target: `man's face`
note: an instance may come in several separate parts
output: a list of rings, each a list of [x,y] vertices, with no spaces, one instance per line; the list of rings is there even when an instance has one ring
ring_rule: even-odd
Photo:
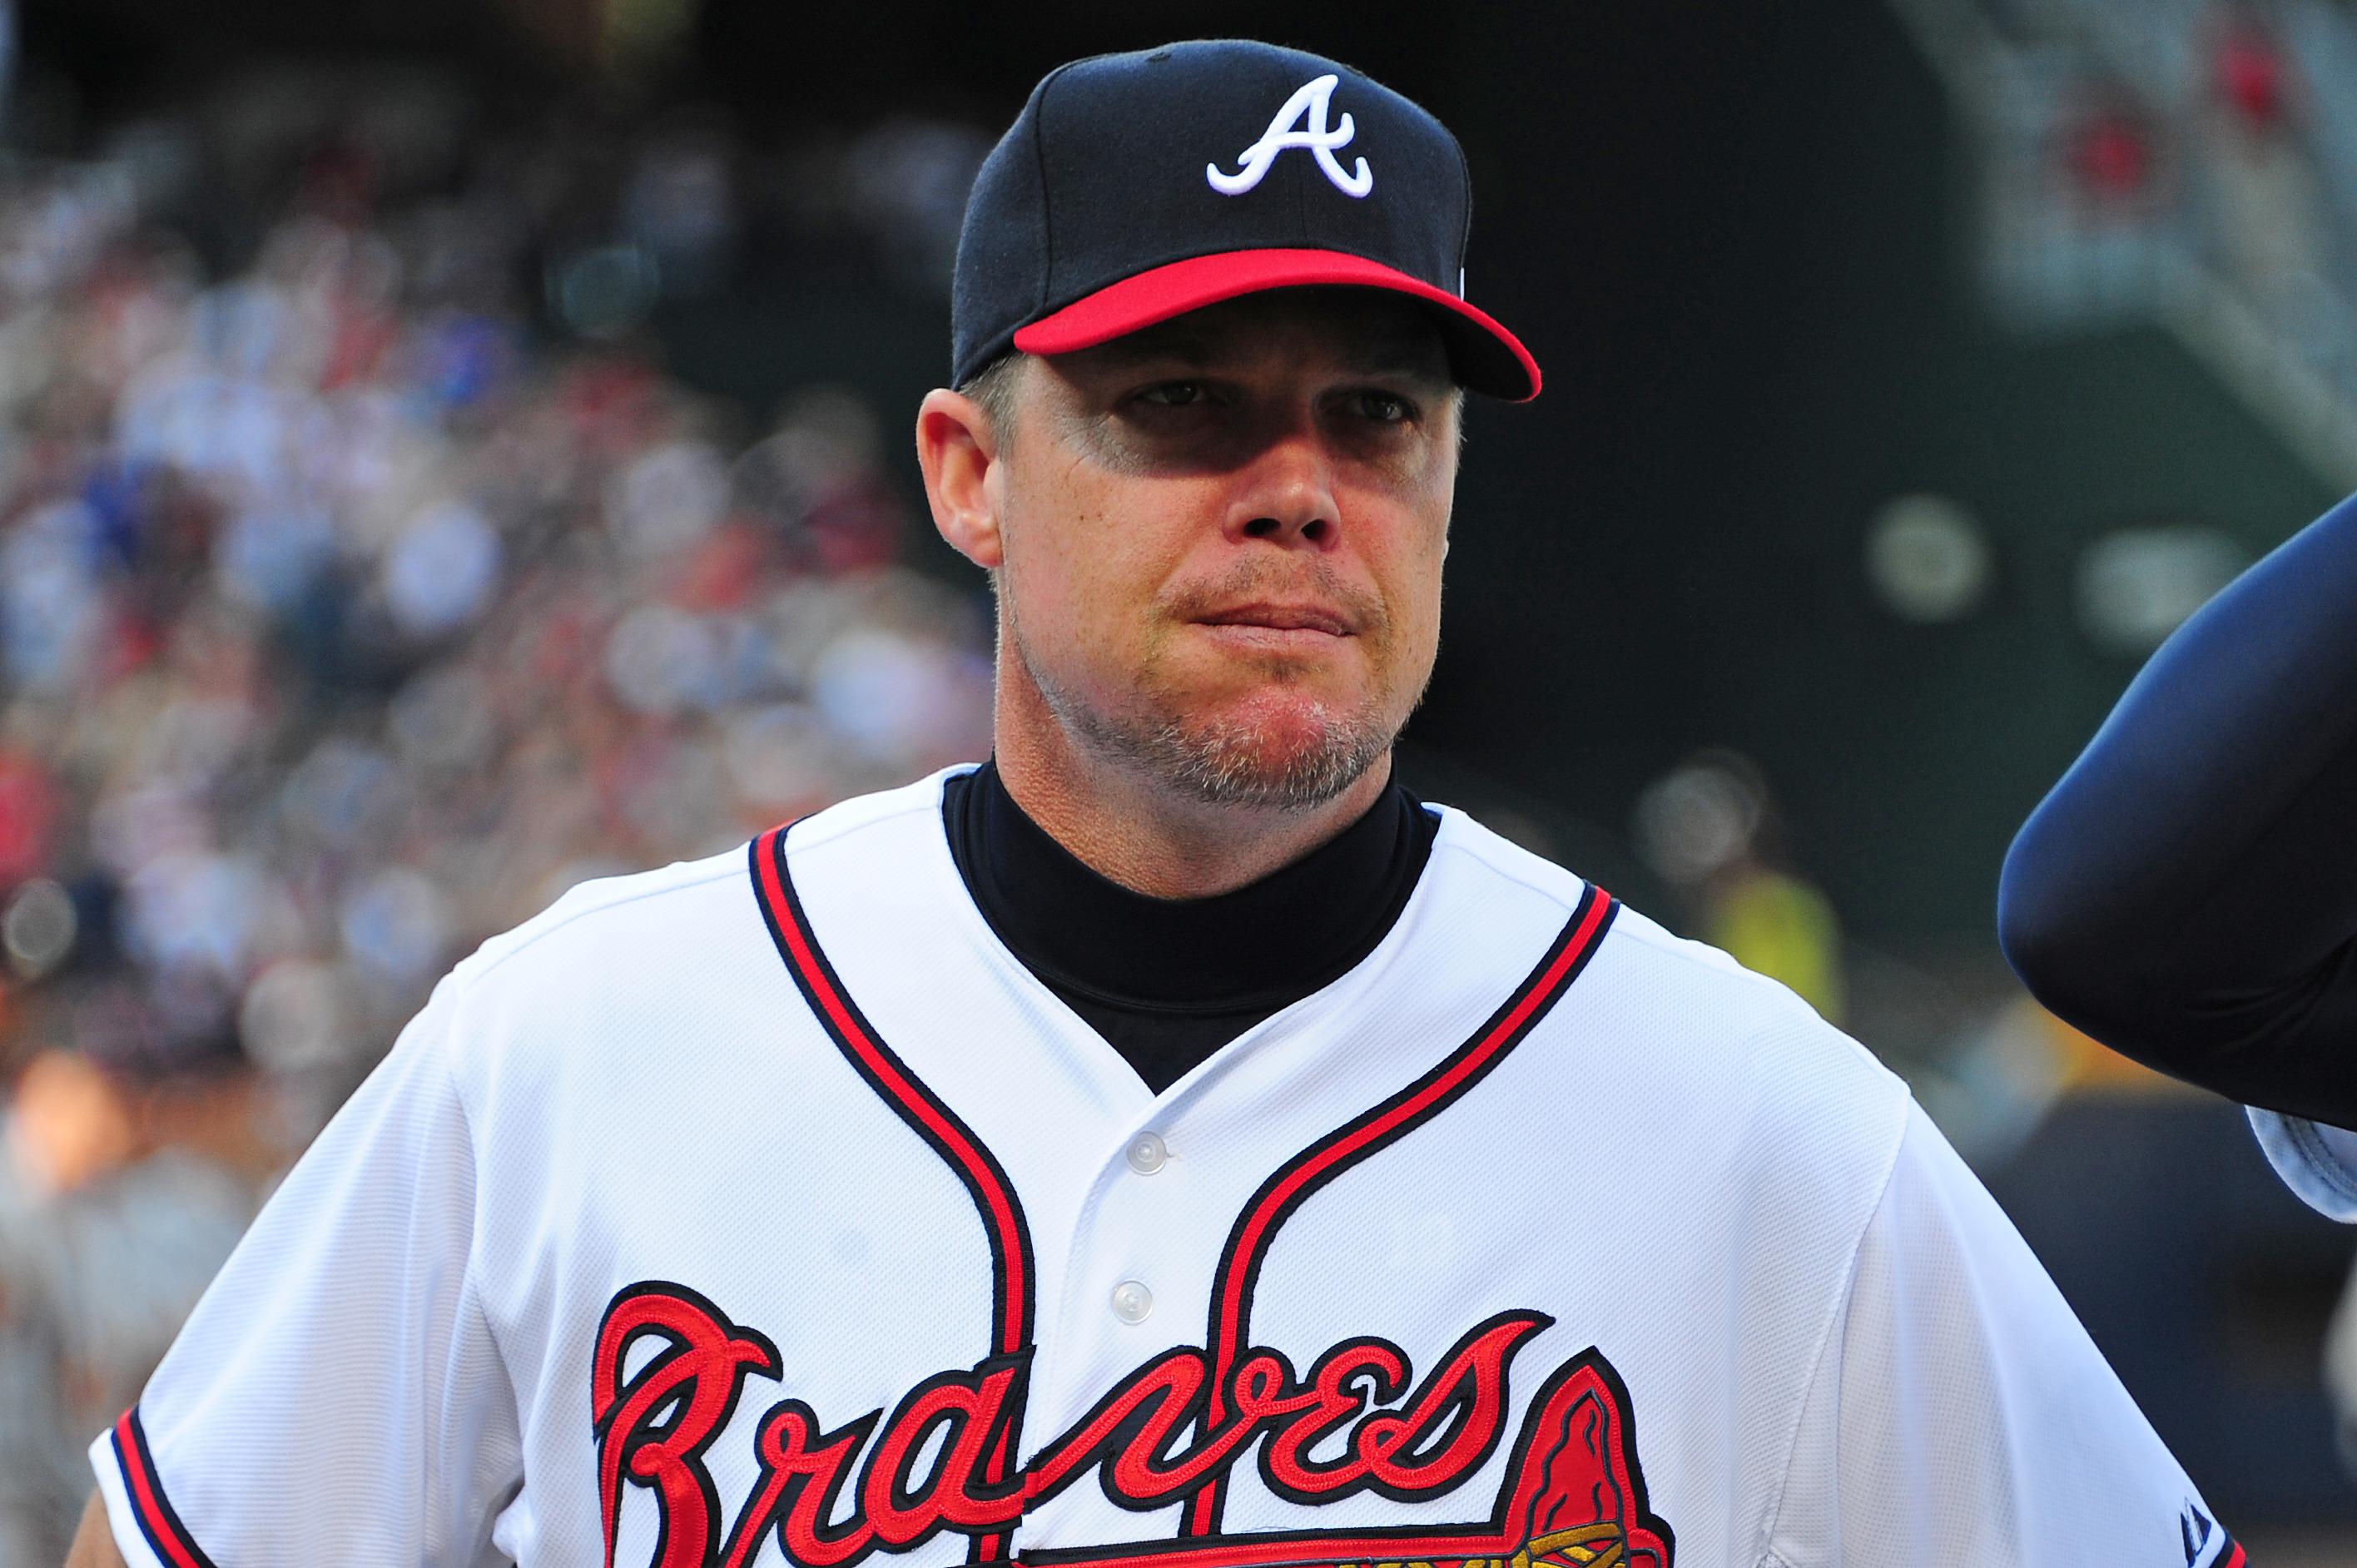
[[[1319,290],[1260,295],[1205,308],[1095,349],[1024,363],[998,452],[1002,628],[1014,654],[1074,744],[1213,803],[1305,808],[1333,798],[1383,756],[1421,694],[1435,658],[1458,441],[1458,403],[1437,334],[1415,306],[1369,291]]]

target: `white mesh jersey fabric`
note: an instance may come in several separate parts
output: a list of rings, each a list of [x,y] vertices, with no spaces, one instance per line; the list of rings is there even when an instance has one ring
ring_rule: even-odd
[[[1581,881],[1447,811],[1426,874],[1393,931],[1351,974],[1248,1031],[1159,1097],[996,942],[965,895],[942,839],[938,779],[840,806],[794,828],[786,854],[810,936],[899,1069],[837,1047],[779,955],[742,854],[588,886],[463,963],[274,1197],[144,1394],[130,1437],[92,1445],[119,1544],[141,1566],[364,1564],[780,1564],[795,1500],[816,1498],[823,1442],[847,1433],[853,1457],[818,1529],[922,1535],[928,1509],[1002,1508],[954,1417],[919,1425],[922,1400],[1021,1415],[1011,1450],[1038,1483],[1012,1538],[1026,1557],[1146,1568],[1183,1530],[1216,1531],[1203,1568],[1266,1561],[1273,1533],[1331,1537],[1282,1551],[1302,1563],[1605,1550],[1643,1568],[1682,1564],[2184,1562],[2179,1532],[2201,1504],[2008,1225],[1887,1072],[1784,990],[1597,897]],[[1115,1396],[1204,1369],[1232,1403],[1142,1440],[1150,1401],[1092,1448],[1069,1438]],[[1020,1215],[1032,1339],[997,1359],[988,1189]],[[1219,1519],[1192,1519],[1156,1472],[1229,1442]],[[902,1069],[937,1098],[945,1122],[895,1110],[875,1074]],[[919,1568],[967,1560],[953,1528],[883,1548]],[[970,1187],[945,1154],[964,1138],[1005,1173]],[[897,1439],[909,1444],[881,1484],[856,1465]],[[1168,1155],[1140,1169],[1124,1153],[1150,1131]]]
[[[2284,1183],[2310,1208],[2341,1223],[2357,1223],[2357,1133],[2253,1106],[2246,1113],[2263,1153]]]
[[[2008,1220],[1920,1109],[1910,1107],[1898,1160],[1858,1246],[1850,1285],[1804,1402],[1781,1505],[1770,1523],[1767,1562],[1787,1568],[1851,1563],[2141,1563],[2208,1568],[2234,1560],[2234,1548],[2104,1360]]]

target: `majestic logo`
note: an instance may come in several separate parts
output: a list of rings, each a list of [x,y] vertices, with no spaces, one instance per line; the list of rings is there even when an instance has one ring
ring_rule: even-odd
[[[2246,1559],[2244,1549],[2215,1525],[2200,1506],[2188,1499],[2181,1509],[2179,1522],[2187,1568],[2245,1568]]]
[[[1310,151],[1331,183],[1348,197],[1365,198],[1372,190],[1372,176],[1366,158],[1357,157],[1355,171],[1346,171],[1333,154],[1354,139],[1355,127],[1352,116],[1345,112],[1337,127],[1329,130],[1329,102],[1340,77],[1329,72],[1308,82],[1288,98],[1271,121],[1261,138],[1239,154],[1237,173],[1225,174],[1215,162],[1206,166],[1206,177],[1211,188],[1224,195],[1238,196],[1255,188],[1283,151],[1297,148]],[[1293,128],[1306,117],[1305,128]]]
[[[1006,1464],[1020,1419],[1030,1353],[999,1356],[925,1380],[888,1413],[874,1410],[832,1429],[802,1400],[775,1402],[756,1426],[757,1483],[727,1521],[704,1455],[733,1417],[749,1376],[780,1377],[773,1344],[683,1286],[649,1282],[618,1294],[600,1325],[592,1389],[607,1565],[613,1567],[626,1482],[654,1493],[661,1525],[651,1568],[742,1568],[773,1534],[788,1562],[804,1568],[846,1568],[876,1552],[905,1552],[946,1530],[978,1540],[1004,1538],[1028,1511],[1094,1470],[1105,1496],[1126,1509],[1159,1510],[1215,1487],[1253,1449],[1263,1482],[1285,1499],[1315,1507],[1366,1491],[1407,1503],[1449,1494],[1493,1455],[1508,1423],[1508,1370],[1518,1349],[1552,1320],[1535,1312],[1503,1313],[1473,1327],[1419,1381],[1401,1349],[1376,1337],[1344,1340],[1300,1374],[1280,1352],[1254,1346],[1243,1353],[1213,1402],[1211,1359],[1200,1348],[1177,1348],[1141,1366],[1017,1473]],[[1213,1536],[1021,1554],[1025,1563],[1155,1568],[1166,1558],[1208,1568],[1670,1568],[1673,1532],[1648,1512],[1626,1391],[1607,1361],[1592,1348],[1557,1370],[1533,1399],[1489,1520],[1447,1526]]]

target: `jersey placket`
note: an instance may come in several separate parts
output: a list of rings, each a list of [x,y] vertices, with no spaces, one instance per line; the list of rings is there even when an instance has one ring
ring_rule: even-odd
[[[920,1060],[948,1069],[972,1127],[887,1045],[828,962],[796,897],[780,833],[755,846],[755,875],[778,944],[813,1010],[866,1079],[963,1180],[993,1243],[996,1285],[989,1340],[994,1356],[1016,1362],[1020,1430],[997,1433],[976,1489],[995,1494],[1015,1472],[1010,1441],[1024,1462],[1024,1512],[1010,1530],[972,1531],[971,1561],[995,1561],[1013,1552],[1092,1552],[1219,1535],[1226,1481],[1279,1421],[1303,1424],[1316,1398],[1287,1355],[1312,1358],[1342,1346],[1254,1347],[1249,1308],[1259,1262],[1294,1208],[1335,1177],[1430,1119],[1486,1074],[1579,972],[1610,922],[1612,901],[1590,888],[1534,971],[1470,1036],[1415,1065],[1393,1051],[1347,1049],[1383,994],[1381,960],[1254,1027],[1116,1130],[1091,1116],[1060,1130],[973,1076],[974,1058],[942,1057],[936,1042],[920,1039]],[[1061,1267],[1040,1270],[1031,1250],[1036,1227],[1062,1221]],[[1544,1325],[1544,1316],[1488,1326],[1501,1356]],[[931,932],[953,949],[986,931],[974,912],[952,899],[975,930]],[[993,938],[967,956],[1019,970]],[[1046,1068],[1013,1039],[1010,1073]],[[1062,1054],[1066,1070],[1098,1067],[1096,1056]],[[1030,1216],[1006,1170],[1025,1172]],[[1369,1108],[1335,1126],[1337,1106]],[[1480,1354],[1476,1333],[1452,1355]]]

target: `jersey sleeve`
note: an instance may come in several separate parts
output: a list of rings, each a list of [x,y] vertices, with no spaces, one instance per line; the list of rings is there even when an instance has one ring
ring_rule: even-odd
[[[2246,1112],[2263,1153],[2282,1181],[2310,1208],[2336,1221],[2357,1224],[2357,1132],[2251,1106]]]
[[[2244,1557],[2110,1369],[2018,1231],[1920,1110],[1912,1107],[1891,1177],[1860,1243],[1849,1288],[1824,1342],[1762,1563],[1789,1568],[1857,1563],[2057,1568],[2095,1562],[2153,1568],[2241,1568]]]
[[[2048,1008],[2114,1049],[2243,1102],[2333,1123],[2357,1125],[2357,498],[2305,528],[2212,599],[2152,655],[2083,754],[2025,823],[2006,858],[1998,893],[1998,938],[2017,973]]]
[[[397,1568],[495,1562],[490,1531],[522,1475],[515,1402],[473,1288],[477,1162],[447,1057],[458,987],[449,980],[289,1174],[197,1307],[136,1404],[90,1450],[118,1547],[134,1568],[304,1568],[329,1562]]]

